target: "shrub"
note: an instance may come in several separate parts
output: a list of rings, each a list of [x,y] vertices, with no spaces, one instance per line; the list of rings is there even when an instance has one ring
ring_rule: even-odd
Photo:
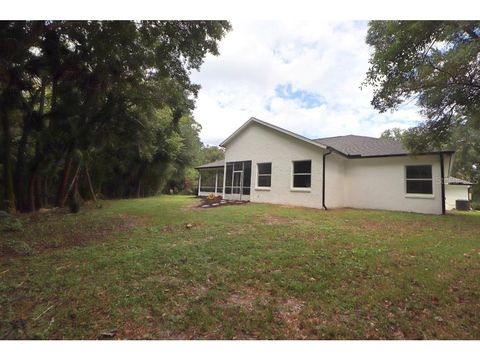
[[[33,251],[29,244],[24,241],[21,241],[13,239],[6,239],[1,242],[0,247],[2,253],[7,254],[14,254],[26,256],[26,255],[30,255],[34,252]]]
[[[480,202],[472,202],[471,205],[472,209],[475,210],[480,210]]]
[[[19,255],[31,255],[33,251],[30,245],[24,241],[21,241],[13,239],[8,239],[5,243],[4,247],[7,249],[4,249],[6,253],[13,253]]]
[[[11,216],[9,217],[5,217],[0,220],[0,230],[3,232],[10,232],[23,231],[23,224],[21,220],[17,218]]]

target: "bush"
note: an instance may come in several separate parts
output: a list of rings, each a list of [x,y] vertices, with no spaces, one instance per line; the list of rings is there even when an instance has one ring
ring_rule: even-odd
[[[23,231],[23,224],[21,220],[17,218],[10,216],[9,217],[5,217],[1,219],[0,220],[0,231],[5,232],[10,232]]]
[[[472,202],[471,205],[472,209],[475,210],[480,210],[480,202]]]
[[[26,255],[30,255],[34,252],[33,251],[29,244],[24,241],[20,241],[13,239],[6,239],[1,242],[0,247],[2,253],[7,254],[14,254],[26,256]]]

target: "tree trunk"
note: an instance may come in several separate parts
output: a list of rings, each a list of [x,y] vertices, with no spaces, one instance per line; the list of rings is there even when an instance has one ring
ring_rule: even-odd
[[[140,198],[141,194],[141,177],[138,182],[137,190],[136,195],[137,198]]]
[[[76,175],[75,175],[72,192],[72,197],[78,199],[80,197],[79,190],[79,176],[78,171]]]
[[[15,190],[17,198],[17,203],[20,210],[23,211],[28,209],[29,205],[28,206],[27,194],[28,182],[27,184],[28,176],[26,173],[26,166],[25,159],[26,151],[25,151],[28,141],[29,136],[32,128],[30,114],[24,116],[23,131],[18,146],[17,158],[16,167],[14,175],[15,183]]]
[[[44,206],[48,205],[49,203],[49,199],[48,194],[49,196],[48,187],[48,175],[45,175],[44,178],[43,185],[42,202]]]
[[[67,187],[72,161],[72,156],[70,151],[65,159],[65,163],[64,168],[62,174],[61,181],[59,187],[58,195],[57,200],[57,206],[60,207],[64,207],[65,205],[65,195]]]
[[[30,189],[31,184],[27,181],[32,178],[37,179],[37,170],[43,155],[38,140],[35,149],[35,156],[30,170],[32,175],[29,177],[27,172],[26,153],[26,148],[28,144],[30,134],[35,126],[33,115],[36,96],[35,94],[28,105],[28,110],[24,117],[22,135],[18,146],[16,167],[14,175],[15,185],[15,190],[17,198],[17,207],[23,211],[34,210],[32,207],[32,189]],[[40,129],[43,129],[43,117],[45,101],[45,84],[42,79],[42,84],[40,89],[39,108],[37,120],[41,123],[38,124]]]
[[[43,196],[42,192],[43,186],[42,188],[42,183],[44,179],[41,175],[38,174],[36,179],[35,186],[35,205],[36,209],[39,209],[44,207]]]
[[[31,211],[36,211],[35,200],[35,184],[37,180],[37,174],[35,170],[30,177],[30,179],[28,189],[29,206],[28,210]]]
[[[80,167],[81,169],[81,160],[78,165],[77,169],[67,190],[65,193],[64,197],[64,201],[66,201],[70,192],[74,186],[75,186],[78,193],[78,181],[77,183]],[[75,196],[75,191],[74,194]]]
[[[97,199],[92,185],[90,176],[88,168],[88,164],[85,162],[85,170],[88,184],[90,193],[93,201],[96,203],[97,201]]]
[[[4,187],[4,198],[5,202],[4,207],[9,212],[14,213],[16,209],[15,202],[13,175],[11,153],[11,137],[9,120],[8,116],[7,111],[1,111],[1,117],[2,127],[4,135],[3,143],[4,147],[3,151],[4,155],[3,160],[3,173],[4,177],[3,181]]]

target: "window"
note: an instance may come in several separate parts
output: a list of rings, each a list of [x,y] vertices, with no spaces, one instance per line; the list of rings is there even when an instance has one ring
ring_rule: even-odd
[[[311,160],[305,161],[293,161],[293,188],[310,188],[311,184]]]
[[[257,165],[257,186],[260,187],[269,187],[271,186],[271,182],[272,164],[270,163],[260,163],[258,164]]]
[[[433,195],[433,190],[432,166],[430,165],[416,165],[412,166],[406,166],[406,194],[422,194]]]

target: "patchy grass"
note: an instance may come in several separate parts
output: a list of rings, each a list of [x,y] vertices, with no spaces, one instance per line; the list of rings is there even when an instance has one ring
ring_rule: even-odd
[[[444,216],[435,216],[394,212],[344,209],[327,211],[262,204],[251,204],[208,209],[196,209],[197,199],[181,196],[166,196],[139,200],[108,201],[102,209],[92,209],[73,215],[56,213],[22,217],[23,229],[1,233],[1,247],[6,250],[0,258],[0,338],[93,339],[101,337],[151,339],[186,339],[195,338],[218,339],[404,339],[480,339],[480,212],[454,213]],[[11,250],[13,244],[21,244],[30,251]]]

